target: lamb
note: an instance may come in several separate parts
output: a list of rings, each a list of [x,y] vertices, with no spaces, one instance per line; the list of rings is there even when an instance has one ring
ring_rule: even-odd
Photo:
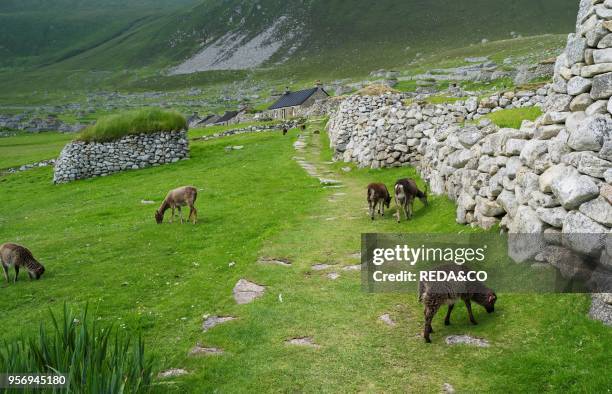
[[[372,183],[368,185],[367,192],[367,199],[369,206],[369,212],[372,220],[374,220],[374,215],[377,205],[378,207],[378,213],[384,216],[384,210],[385,206],[389,209],[391,198],[389,192],[385,184],[379,183]]]
[[[197,198],[197,188],[190,186],[185,186],[170,191],[155,214],[156,223],[161,224],[166,210],[168,209],[172,209],[172,214],[170,220],[171,224],[175,215],[175,208],[178,209],[181,222],[183,224],[183,219],[181,207],[185,206],[189,206],[190,210],[188,221],[191,220],[194,225],[197,221],[197,210],[194,205]]]
[[[495,293],[481,282],[477,281],[471,282],[448,281],[446,282],[435,282],[421,281],[419,284],[419,301],[425,305],[424,311],[425,321],[423,335],[426,343],[431,343],[430,334],[433,333],[432,322],[434,316],[442,305],[447,304],[448,308],[445,320],[445,325],[450,325],[450,316],[455,304],[459,299],[463,300],[466,306],[471,324],[477,324],[474,318],[471,307],[471,300],[483,306],[488,313],[494,312],[494,307],[497,297]],[[454,264],[448,264],[435,268],[436,271],[454,272],[456,277],[461,271],[466,275],[471,270],[467,267]]]
[[[401,211],[403,210],[407,220],[411,219],[413,211],[414,197],[419,198],[422,203],[427,207],[427,191],[424,192],[420,191],[416,183],[413,179],[405,178],[397,181],[394,188],[395,194],[395,201],[397,208],[396,216],[398,223],[401,221]]]
[[[7,283],[10,283],[8,270],[10,266],[13,266],[15,271],[14,283],[18,280],[19,270],[22,266],[27,269],[30,279],[34,279],[39,280],[45,271],[45,267],[36,260],[28,249],[20,245],[12,243],[6,243],[1,245],[0,246],[0,260]]]

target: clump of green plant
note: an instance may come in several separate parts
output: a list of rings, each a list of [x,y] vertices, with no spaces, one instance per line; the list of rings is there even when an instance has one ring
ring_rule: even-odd
[[[538,107],[525,107],[523,108],[515,108],[502,110],[488,114],[486,117],[490,119],[498,126],[502,128],[512,128],[519,129],[523,120],[528,120],[533,121],[542,115],[542,110]]]
[[[186,119],[180,113],[173,111],[167,111],[156,108],[146,108],[138,110],[125,112],[100,118],[95,125],[89,126],[79,135],[77,139],[83,141],[92,142],[90,141],[102,142],[114,140],[130,134],[151,133],[163,131],[175,131],[185,129],[187,125]]]
[[[113,327],[103,327],[89,320],[86,307],[83,313],[77,316],[64,305],[63,315],[60,320],[50,311],[52,325],[49,329],[42,322],[37,336],[23,337],[13,342],[5,342],[0,345],[0,373],[32,373],[55,374],[60,373],[66,375],[68,383],[67,392],[116,393],[140,393],[149,391],[153,379],[152,359],[145,357],[144,343],[140,336],[134,342],[129,336],[121,334]]]

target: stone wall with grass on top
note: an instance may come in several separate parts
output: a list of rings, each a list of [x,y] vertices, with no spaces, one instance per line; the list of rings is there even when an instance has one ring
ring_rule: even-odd
[[[125,136],[115,141],[107,142],[92,142],[74,141],[66,145],[55,162],[54,183],[64,183],[76,180],[100,176],[106,176],[113,173],[126,170],[143,168],[176,162],[189,156],[189,148],[186,131],[177,131],[175,132],[145,133]]]

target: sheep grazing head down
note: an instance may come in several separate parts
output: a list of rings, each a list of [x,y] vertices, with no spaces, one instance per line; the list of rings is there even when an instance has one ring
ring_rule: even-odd
[[[492,291],[490,290],[486,293],[477,294],[474,298],[474,301],[483,306],[488,313],[490,313],[494,312],[494,306],[497,299],[497,298],[496,294]]]
[[[163,215],[158,209],[155,213],[155,219],[157,224],[161,224],[163,221]]]

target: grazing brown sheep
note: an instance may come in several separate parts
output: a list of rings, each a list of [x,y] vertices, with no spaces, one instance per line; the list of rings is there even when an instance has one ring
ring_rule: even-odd
[[[375,211],[378,205],[378,213],[384,216],[384,210],[385,206],[389,209],[391,198],[389,192],[385,184],[379,183],[372,183],[368,185],[367,192],[367,199],[369,206],[369,212],[372,220],[374,220]]]
[[[0,246],[0,260],[6,281],[9,283],[9,273],[8,271],[10,266],[14,266],[15,273],[14,282],[17,282],[20,267],[25,267],[28,271],[29,278],[38,280],[43,274],[45,271],[45,267],[36,260],[28,249],[20,245],[12,243],[6,243]]]
[[[424,311],[425,321],[423,335],[426,343],[431,343],[430,335],[433,331],[432,326],[432,322],[433,318],[441,306],[448,305],[448,309],[445,319],[445,325],[450,325],[450,316],[456,302],[460,299],[465,303],[471,323],[475,325],[477,323],[474,318],[471,307],[471,300],[483,306],[489,314],[494,312],[494,307],[497,297],[495,293],[481,282],[478,281],[470,282],[449,281],[445,282],[425,282],[421,281],[419,284],[419,301],[425,305]],[[460,266],[456,264],[449,264],[434,268],[437,271],[454,272],[456,275],[462,272],[466,274],[471,270],[464,266]]]
[[[414,179],[405,178],[397,181],[394,188],[395,194],[395,200],[397,208],[396,214],[398,223],[401,221],[401,212],[403,211],[407,220],[411,219],[413,211],[413,206],[415,197],[419,198],[422,203],[427,207],[427,196],[426,191],[424,192],[420,191]]]
[[[188,220],[192,220],[193,224],[196,224],[197,220],[197,210],[194,205],[197,198],[197,188],[190,186],[185,186],[170,191],[155,214],[156,223],[161,224],[163,221],[164,214],[167,209],[172,209],[172,214],[170,220],[171,224],[175,215],[175,208],[178,209],[181,222],[183,224],[183,219],[181,207],[185,206],[189,206],[190,210]]]

